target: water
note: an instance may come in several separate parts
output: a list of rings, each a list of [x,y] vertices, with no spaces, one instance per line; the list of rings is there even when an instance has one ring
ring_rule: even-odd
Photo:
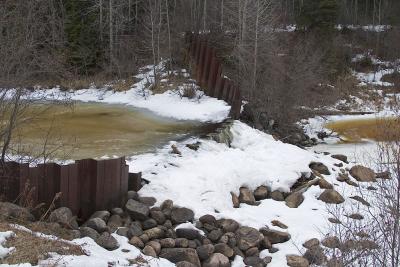
[[[182,122],[161,118],[144,111],[125,106],[88,103],[77,103],[71,107],[60,105],[38,105],[29,108],[25,114],[35,114],[32,118],[26,119],[26,123],[21,123],[15,133],[12,146],[15,154],[37,157],[44,157],[61,160],[70,159],[96,158],[104,156],[128,156],[152,151],[172,140],[178,140],[190,136],[204,134],[214,126],[191,122]]]

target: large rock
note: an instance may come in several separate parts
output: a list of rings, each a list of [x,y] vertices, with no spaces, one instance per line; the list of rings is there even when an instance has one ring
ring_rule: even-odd
[[[80,233],[80,234],[82,238],[84,237],[88,237],[94,240],[98,240],[96,239],[99,238],[100,234],[98,232],[91,228],[87,227],[82,227],[79,229]]]
[[[50,214],[49,219],[50,222],[54,222],[58,223],[64,227],[72,229],[78,229],[78,225],[76,221],[76,217],[73,216],[72,212],[69,208],[65,207],[62,207],[55,210]]]
[[[264,267],[265,265],[264,261],[259,257],[255,256],[249,256],[244,259],[244,264],[245,262],[246,266],[257,267]]]
[[[90,218],[90,219],[95,218],[99,218],[106,222],[107,222],[110,217],[110,212],[105,210],[103,211],[97,211],[93,214],[92,215]]]
[[[197,266],[189,262],[185,261],[180,261],[182,262],[178,262],[176,265],[176,267],[195,267]]]
[[[347,156],[340,154],[334,154],[336,155],[332,155],[331,157],[341,161],[345,163],[349,163],[348,162]]]
[[[268,191],[268,187],[264,186],[259,186],[259,188],[258,186],[254,192],[255,201],[256,200],[262,200],[267,199],[269,190]]]
[[[165,231],[159,227],[154,227],[156,228],[149,229],[143,232],[149,237],[150,240],[155,239],[160,239],[165,237]]]
[[[208,215],[204,215],[199,218],[199,221],[204,224],[215,225],[217,221],[216,222],[216,218],[212,215],[206,214]]]
[[[250,190],[246,187],[241,187],[240,190],[239,199],[240,203],[244,203],[250,205],[255,205],[256,201],[253,194],[251,190]]]
[[[181,238],[185,238],[191,240],[193,240],[199,237],[199,232],[197,230],[189,228],[178,228],[180,229],[176,229],[176,233],[177,237]]]
[[[35,220],[35,218],[28,210],[28,209],[21,207],[12,203],[6,202],[0,202],[0,218],[4,216],[4,217],[8,218],[21,220],[24,221],[29,221],[31,222]],[[72,229],[76,229],[76,227],[71,227]],[[72,214],[71,212],[71,217],[69,218],[72,218]],[[72,226],[76,226],[78,225],[74,225]]]
[[[150,211],[148,206],[142,203],[132,199],[129,199],[126,204],[125,207],[127,212],[133,219],[140,220],[142,221],[147,219]]]
[[[143,250],[143,254],[151,257],[155,258],[157,257],[157,253],[155,252],[154,248],[148,245],[146,245]]]
[[[320,266],[324,264],[327,260],[327,258],[325,254],[323,249],[319,246],[312,246],[314,247],[309,248],[304,255],[304,258],[306,258],[310,264],[314,264],[318,266]]]
[[[320,200],[326,203],[331,204],[340,204],[344,202],[345,201],[341,194],[336,191],[333,189],[327,189],[317,198]]]
[[[355,165],[357,166],[353,166],[350,170],[350,173],[357,181],[362,182],[375,182],[376,180],[376,176],[375,172],[371,169],[360,165]]]
[[[300,192],[295,192],[286,197],[285,201],[286,205],[290,208],[296,208],[302,204],[304,200],[304,197],[302,193]]]
[[[273,191],[272,191],[270,195],[271,199],[275,200],[276,201],[284,201],[285,199],[284,194],[281,192],[277,190]]]
[[[202,266],[205,267],[229,267],[231,266],[228,258],[224,255],[220,253],[213,253],[210,258],[204,262]]]
[[[128,233],[128,238],[132,238],[134,236],[141,236],[143,233],[143,231],[140,224],[138,223],[133,223],[130,225],[127,235]]]
[[[110,229],[111,232],[113,232],[117,230],[118,228],[123,226],[122,218],[118,215],[115,214],[111,216],[107,223],[107,225]]]
[[[341,247],[341,243],[338,237],[334,236],[329,236],[325,238],[324,238],[321,243],[324,246],[332,249],[336,248],[340,248]]]
[[[117,249],[119,246],[119,244],[117,240],[111,235],[107,232],[105,232],[101,234],[99,238],[97,238],[96,243],[102,247],[106,249],[111,251]]]
[[[327,166],[326,167],[323,163],[317,162],[313,162],[309,164],[309,168],[313,170],[318,172],[318,173],[326,175],[330,175],[330,172]]]
[[[240,206],[240,201],[238,196],[233,192],[231,192],[231,196],[234,209],[235,208],[239,208]]]
[[[160,225],[164,224],[166,221],[166,219],[164,213],[161,211],[150,211],[150,217],[152,218]]]
[[[173,208],[171,214],[171,219],[174,224],[178,224],[183,223],[194,220],[194,212],[191,210],[187,208]]]
[[[159,241],[162,248],[174,248],[175,246],[175,240],[172,238],[164,238],[166,239],[162,239]]]
[[[139,237],[135,236],[131,238],[129,242],[129,244],[130,244],[138,248],[143,249],[145,245],[144,243]]]
[[[196,248],[197,253],[200,259],[201,260],[203,261],[208,259],[214,252],[214,246],[211,244],[206,244],[208,245],[203,245]]]
[[[158,201],[153,197],[140,197],[139,196],[138,201],[146,205],[151,207],[152,206]]]
[[[105,222],[101,219],[97,217],[95,217],[93,218],[88,220],[85,225],[95,230],[100,233],[105,232],[108,228]]]
[[[221,219],[217,221],[220,228],[221,227],[224,232],[235,232],[239,227],[239,223],[234,220],[230,219]]]
[[[309,265],[309,264],[308,260],[303,257],[296,255],[287,255],[286,257],[287,261],[287,265],[291,267],[308,267]]]
[[[289,233],[273,230],[266,228],[261,228],[260,231],[265,237],[267,237],[271,244],[283,243],[288,241],[291,237]]]
[[[233,249],[228,246],[228,245],[221,243],[214,245],[215,253],[220,253],[224,255],[229,258],[233,257],[234,253]]]
[[[263,239],[264,238],[263,236],[257,229],[245,226],[241,226],[236,232],[237,246],[243,251],[244,251],[252,247],[254,247],[258,246]]]
[[[159,256],[168,260],[174,263],[177,263],[182,261],[186,261],[191,263],[199,267],[201,266],[199,258],[195,249],[189,248],[163,248]]]
[[[142,226],[143,230],[145,230],[153,228],[157,226],[158,225],[156,220],[152,219],[148,219],[144,221],[143,220]]]

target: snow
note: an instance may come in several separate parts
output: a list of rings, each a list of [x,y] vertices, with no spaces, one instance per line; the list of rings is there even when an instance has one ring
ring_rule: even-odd
[[[117,92],[106,88],[100,89],[92,88],[75,91],[71,90],[66,92],[59,88],[55,88],[47,90],[38,90],[28,95],[37,99],[44,99],[69,100],[87,102],[93,102],[111,104],[121,104],[147,110],[163,117],[179,120],[185,120],[205,122],[221,122],[229,116],[230,107],[225,101],[207,96],[202,92],[197,89],[196,96],[192,99],[185,97],[181,97],[183,88],[186,84],[159,94],[154,94],[149,88],[154,79],[153,70],[152,66],[147,66],[142,69],[140,74],[135,77],[140,80],[128,90],[123,92]],[[163,62],[157,68],[161,74],[161,77],[166,77],[167,73],[163,69]],[[187,74],[184,69],[179,73]]]
[[[306,200],[296,209],[292,209],[286,206],[284,202],[280,202],[269,199],[263,200],[259,206],[250,206],[242,203],[239,209],[233,208],[230,192],[239,193],[240,186],[246,186],[253,189],[261,185],[270,186],[272,190],[277,190],[289,192],[290,188],[302,174],[309,174],[310,170],[308,166],[310,162],[315,161],[322,162],[332,170],[332,175],[324,177],[332,183],[337,183],[335,179],[339,171],[333,164],[339,162],[333,158],[301,149],[297,147],[274,140],[271,136],[250,127],[236,120],[231,127],[233,138],[231,147],[208,140],[200,140],[202,144],[198,151],[193,151],[185,147],[185,144],[199,141],[195,138],[175,144],[182,153],[182,157],[170,153],[170,146],[166,146],[155,153],[136,156],[129,160],[130,171],[142,171],[144,178],[151,181],[138,192],[143,196],[155,196],[159,204],[166,199],[172,199],[176,205],[184,206],[193,209],[196,218],[206,214],[211,214],[219,218],[232,218],[244,225],[256,228],[267,226],[273,229],[283,230],[271,225],[271,220],[278,220],[289,226],[288,231],[292,237],[290,241],[276,246],[280,250],[272,255],[272,262],[267,266],[286,266],[286,254],[299,254],[299,249],[302,253],[302,243],[312,238],[321,238],[321,233],[326,228],[328,215],[325,204],[317,199],[322,190],[318,186],[311,187],[304,195]],[[239,257],[235,262],[235,266],[244,266]],[[268,251],[262,251],[262,257],[270,255]],[[339,192],[343,191],[342,185],[337,185]]]
[[[10,253],[12,252],[14,248],[9,248],[3,247],[3,246],[9,237],[10,238],[15,235],[14,234],[12,231],[9,231],[5,232],[0,232],[0,260],[4,258]]]

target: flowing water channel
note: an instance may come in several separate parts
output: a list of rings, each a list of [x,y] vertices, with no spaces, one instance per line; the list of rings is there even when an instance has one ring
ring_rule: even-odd
[[[104,156],[128,156],[153,151],[172,140],[179,140],[191,136],[204,134],[211,130],[214,125],[194,122],[172,120],[159,117],[145,111],[126,106],[89,103],[77,103],[71,106],[40,104],[29,108],[25,114],[36,114],[28,118],[25,123],[20,123],[15,133],[12,146],[15,154],[39,157],[46,156],[47,158],[64,160],[69,159],[98,158]]]

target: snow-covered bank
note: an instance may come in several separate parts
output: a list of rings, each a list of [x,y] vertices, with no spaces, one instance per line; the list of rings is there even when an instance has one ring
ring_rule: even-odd
[[[278,230],[280,229],[271,225],[271,220],[279,220],[286,224],[292,237],[290,241],[276,246],[280,250],[273,254],[263,251],[262,256],[272,255],[272,261],[269,266],[286,266],[286,254],[299,254],[302,249],[302,243],[314,237],[321,237],[321,232],[326,228],[328,216],[325,203],[316,199],[324,191],[316,186],[310,188],[304,195],[305,201],[296,209],[289,208],[284,202],[280,202],[270,199],[262,200],[260,206],[250,206],[243,203],[239,209],[233,208],[230,192],[238,193],[240,186],[246,186],[253,189],[261,185],[267,185],[273,190],[279,190],[287,192],[300,176],[310,174],[309,164],[314,161],[324,163],[331,171],[331,175],[325,177],[331,184],[337,184],[336,177],[340,170],[333,165],[339,161],[328,156],[313,153],[279,141],[275,141],[273,137],[250,127],[236,120],[231,129],[233,140],[231,147],[208,140],[200,140],[202,144],[197,152],[184,146],[188,143],[199,141],[194,139],[176,145],[181,152],[182,156],[171,154],[169,145],[154,154],[146,154],[132,158],[129,163],[131,171],[142,171],[144,178],[151,182],[144,186],[139,193],[146,196],[155,196],[159,203],[167,199],[172,199],[176,204],[193,209],[197,218],[208,213],[220,218],[230,218],[239,222],[243,225],[259,228],[265,226]],[[339,192],[345,192],[344,185],[335,185],[335,189]]]

